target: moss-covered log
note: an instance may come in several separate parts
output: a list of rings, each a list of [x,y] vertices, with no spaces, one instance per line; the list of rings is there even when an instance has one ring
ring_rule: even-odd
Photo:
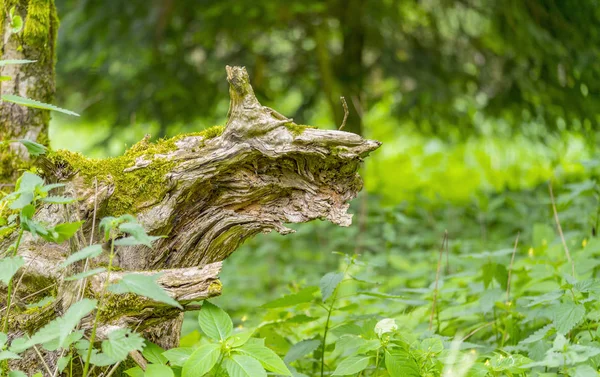
[[[56,267],[72,252],[89,240],[94,213],[98,224],[99,218],[127,213],[135,214],[150,234],[165,236],[155,242],[154,247],[128,246],[119,250],[114,264],[119,271],[165,271],[159,282],[187,309],[196,309],[188,303],[221,294],[221,285],[217,278],[222,262],[245,240],[261,232],[277,231],[283,234],[293,232],[284,225],[322,218],[343,226],[350,225],[351,215],[347,214],[348,203],[363,186],[357,171],[363,159],[380,144],[348,132],[322,130],[300,125],[259,103],[255,97],[245,68],[226,67],[230,86],[231,104],[227,125],[152,143],[145,138],[120,157],[96,160],[68,151],[52,151],[41,162],[40,167],[47,181],[66,183],[64,194],[80,199],[69,207],[50,205],[41,208],[36,216],[52,225],[60,222],[86,220],[82,233],[69,244],[48,244],[26,236],[19,251],[26,260],[22,290],[18,291],[17,306],[10,323],[18,323],[21,332],[33,332],[64,311],[73,301],[73,286],[63,277],[80,271],[83,266],[78,264],[66,271]],[[129,295],[111,295],[106,312],[101,314],[103,330],[132,325],[167,348],[175,345],[178,339],[181,312],[153,301]],[[47,292],[35,293],[40,283],[51,285],[57,300],[33,313],[25,306],[42,298]],[[100,274],[89,282],[86,291],[89,296],[98,296],[104,277]],[[91,261],[91,268],[106,265],[106,260],[100,257]],[[0,241],[0,248],[12,243],[15,234]],[[84,321],[83,329],[89,328],[89,321]],[[111,280],[120,278],[118,273],[111,276]]]

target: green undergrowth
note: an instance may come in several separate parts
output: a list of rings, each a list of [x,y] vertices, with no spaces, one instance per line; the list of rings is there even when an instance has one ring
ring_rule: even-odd
[[[317,222],[293,227],[299,232],[292,237],[269,235],[252,240],[225,262],[221,278],[227,291],[243,293],[223,296],[216,301],[233,314],[235,327],[251,328],[294,369],[295,376],[345,375],[349,376],[456,377],[587,377],[597,376],[600,363],[600,241],[597,235],[600,221],[600,187],[598,180],[598,159],[580,167],[582,178],[563,184],[554,181],[553,194],[565,246],[555,219],[548,185],[544,183],[528,190],[508,190],[475,199],[466,204],[430,202],[425,196],[414,203],[390,207],[374,196],[353,202],[354,226],[345,229]],[[206,339],[194,321],[188,320],[185,324],[182,345],[190,346]],[[440,249],[447,231],[447,245]],[[330,251],[338,251],[349,256],[343,257]]]

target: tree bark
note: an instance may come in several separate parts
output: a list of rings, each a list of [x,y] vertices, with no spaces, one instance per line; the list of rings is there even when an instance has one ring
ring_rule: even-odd
[[[18,251],[27,262],[17,280],[22,279],[10,320],[13,336],[32,333],[66,310],[75,301],[74,286],[64,277],[81,271],[83,264],[62,271],[58,266],[70,253],[85,246],[92,235],[92,223],[98,223],[102,217],[130,213],[136,215],[149,234],[166,236],[155,242],[154,247],[129,246],[120,248],[114,263],[120,272],[111,274],[110,281],[117,281],[124,272],[139,271],[146,273],[164,272],[159,281],[171,296],[180,302],[186,310],[198,309],[192,302],[220,295],[221,287],[218,277],[222,262],[245,240],[259,233],[275,231],[285,234],[293,232],[285,224],[324,219],[343,226],[351,224],[351,215],[347,214],[348,203],[363,186],[358,171],[362,159],[381,144],[349,132],[321,130],[299,125],[275,111],[261,105],[254,95],[246,69],[237,67],[227,67],[231,101],[227,124],[198,133],[186,134],[153,144],[144,139],[120,157],[102,160],[86,158],[79,154],[66,151],[50,152],[40,163],[46,181],[66,183],[63,195],[79,198],[77,203],[66,206],[47,205],[38,210],[36,218],[51,225],[69,221],[85,220],[82,230],[69,244],[48,244],[26,234]],[[133,327],[166,347],[176,346],[178,339],[181,311],[144,298],[115,294],[108,297],[106,309],[101,314],[100,336],[117,327]],[[25,305],[42,299],[48,292],[36,293],[42,286],[53,286],[54,302],[33,313],[25,309]],[[98,275],[89,281],[86,291],[89,297],[99,298],[105,275]],[[40,369],[36,358],[14,362],[25,371]],[[17,235],[13,234],[0,241],[0,251],[12,243]],[[105,265],[106,258],[100,257],[90,261],[89,269]],[[84,319],[81,329],[90,330],[92,319]],[[93,238],[98,241],[102,237],[96,227]],[[54,363],[54,355],[47,355],[47,363]]]
[[[0,15],[1,60],[32,60],[36,63],[19,65],[9,65],[0,67],[0,75],[11,77],[10,81],[0,81],[0,94],[4,95],[9,94],[29,98],[46,103],[52,103],[55,91],[54,73],[55,59],[55,44],[58,26],[58,18],[53,0],[0,0]],[[0,141],[14,139],[28,139],[48,146],[48,125],[50,116],[48,111],[29,108],[6,102],[0,102]],[[26,165],[28,157],[25,148],[17,143],[13,143],[9,149],[0,149],[0,184],[13,181],[18,170]],[[12,31],[11,14],[15,17],[20,16],[24,22],[23,29],[16,33]]]

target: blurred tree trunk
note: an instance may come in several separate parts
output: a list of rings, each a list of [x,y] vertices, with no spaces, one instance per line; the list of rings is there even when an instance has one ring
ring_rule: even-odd
[[[326,21],[313,27],[313,32],[316,44],[316,57],[320,75],[322,88],[333,116],[338,127],[343,123],[344,111],[340,97],[346,97],[349,113],[344,131],[351,132],[361,135],[363,131],[362,118],[362,108],[363,86],[365,71],[363,64],[363,54],[365,43],[365,30],[363,18],[364,6],[364,0],[349,0],[344,2],[336,1],[331,4],[330,14],[339,21],[342,34],[342,52],[334,59],[330,59],[331,52],[328,44],[332,37]]]
[[[17,95],[48,103],[52,102],[55,91],[55,45],[58,26],[58,19],[54,0],[25,0],[11,1],[0,1],[0,9],[2,13],[0,20],[0,32],[2,39],[1,60],[34,60],[36,63],[0,67],[2,76],[9,76],[10,80],[0,82],[0,94],[5,95]],[[0,140],[17,139],[25,138],[48,146],[48,127],[50,116],[48,111],[29,108],[2,101],[0,111]],[[3,149],[0,153],[0,184],[14,180],[16,172],[26,164],[27,155],[23,147],[14,143],[9,150]],[[17,25],[17,15],[23,20],[23,29],[15,33],[12,27]]]
[[[348,102],[348,107],[350,112],[344,130],[361,135],[363,131],[362,118],[362,105],[364,68],[363,65],[363,53],[365,42],[365,33],[363,20],[364,8],[364,0],[349,0],[342,3],[340,9],[341,13],[339,18],[343,37],[343,49],[338,64],[337,72],[341,90],[341,95],[345,97]],[[343,110],[340,103],[336,117],[340,125],[343,118]]]

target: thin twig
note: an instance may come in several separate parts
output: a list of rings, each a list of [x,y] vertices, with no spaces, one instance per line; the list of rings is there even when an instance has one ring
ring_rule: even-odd
[[[109,377],[116,371],[118,367],[121,363],[121,361],[120,361],[113,366],[105,377]]]
[[[94,208],[92,220],[92,226],[90,234],[90,239],[88,245],[89,246],[93,245],[94,237],[95,227],[97,212],[97,205],[98,187],[97,176],[94,179],[95,188],[94,199]],[[78,300],[81,300],[83,298],[84,290],[87,284],[87,277],[81,280],[77,297]],[[84,266],[83,272],[87,271],[89,263],[89,259],[86,258]]]
[[[489,322],[478,327],[465,336],[462,340],[463,343],[465,341],[479,331],[495,323],[494,321],[490,322]]]
[[[574,263],[572,259],[565,239],[560,222],[555,202],[551,181],[549,181],[548,184],[550,196],[552,204],[555,222],[566,254],[568,260],[571,265],[572,272],[572,276],[575,277],[575,268]]]
[[[342,123],[338,130],[342,130],[345,127],[346,123],[349,113],[348,107],[344,96],[342,96],[340,97],[344,111],[344,115]]]
[[[45,360],[38,349],[36,345],[33,346],[33,347],[35,351],[41,360],[46,370],[49,374],[50,375],[52,375],[52,372],[49,367]]]
[[[511,258],[510,265],[508,271],[507,285],[506,298],[507,302],[511,301],[510,300],[511,279],[513,266],[516,252],[518,245],[520,234],[520,232],[518,232],[515,242],[513,252]]]
[[[432,310],[431,312],[429,325],[429,329],[431,332],[435,312],[438,293],[438,287],[441,270],[442,261],[444,249],[444,247],[447,243],[448,237],[448,232],[446,229],[444,235],[440,249],[437,266],[435,282],[433,296]]]
[[[446,275],[449,275],[450,273],[449,252],[450,254],[449,247],[449,243],[447,239],[446,244],[446,267],[445,271]]]
[[[145,371],[147,367],[147,365],[146,361],[139,351],[135,350],[130,352],[129,351],[129,355],[132,359],[141,369]]]

